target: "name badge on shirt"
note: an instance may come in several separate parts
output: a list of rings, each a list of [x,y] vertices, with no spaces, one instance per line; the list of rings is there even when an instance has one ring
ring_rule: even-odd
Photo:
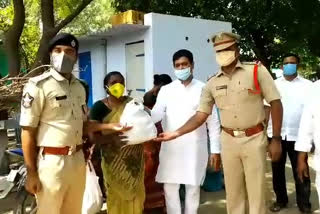
[[[57,101],[62,100],[68,99],[67,98],[67,96],[65,95],[63,96],[57,96],[56,99]]]
[[[220,86],[216,86],[216,90],[218,90],[227,89],[227,85],[224,85]]]

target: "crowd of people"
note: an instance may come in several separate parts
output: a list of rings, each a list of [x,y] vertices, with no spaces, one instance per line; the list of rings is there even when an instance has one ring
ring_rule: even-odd
[[[239,35],[227,32],[220,32],[212,37],[217,62],[220,67],[217,73],[205,83],[193,78],[196,71],[192,52],[185,49],[177,50],[172,57],[173,73],[177,79],[172,81],[169,75],[154,75],[154,87],[144,95],[144,104],[158,130],[158,137],[149,142],[123,147],[127,139],[121,134],[131,129],[120,124],[120,119],[126,105],[133,98],[125,95],[125,77],[119,72],[109,72],[101,83],[106,90],[107,96],[103,99],[95,102],[90,111],[86,105],[88,90],[72,73],[77,57],[79,45],[78,41],[73,35],[62,33],[54,37],[49,44],[51,67],[49,71],[30,79],[23,91],[20,124],[22,128],[22,142],[27,174],[26,188],[29,192],[36,195],[39,214],[81,214],[86,175],[86,159],[95,156],[101,157],[101,166],[105,193],[107,200],[107,213],[112,214],[141,214],[152,200],[147,196],[154,191],[162,191],[162,183],[164,194],[158,196],[164,201],[167,214],[196,214],[199,208],[200,188],[204,180],[208,163],[217,172],[223,166],[228,214],[267,214],[265,189],[266,155],[268,153],[272,161],[273,184],[276,200],[268,210],[276,212],[286,208],[288,201],[286,186],[285,167],[287,153],[290,159],[296,187],[297,203],[300,213],[311,213],[308,153],[315,144],[315,160],[319,163],[319,102],[315,97],[319,88],[319,82],[313,83],[298,75],[300,57],[294,54],[288,54],[283,59],[283,77],[274,81],[268,70],[259,63],[245,63],[240,61]],[[185,187],[185,196],[184,205],[180,200],[179,190],[182,183]],[[320,169],[317,169],[316,185],[320,194]],[[86,155],[93,143],[97,153]]]

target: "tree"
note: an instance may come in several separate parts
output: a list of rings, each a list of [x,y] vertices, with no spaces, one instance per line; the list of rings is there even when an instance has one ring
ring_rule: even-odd
[[[31,63],[33,68],[39,65],[49,63],[49,57],[47,51],[49,41],[62,29],[74,20],[93,0],[84,0],[80,1],[74,0],[40,0],[40,4],[38,0],[30,0],[23,2],[23,0],[12,0],[12,4],[7,0],[3,0],[0,5],[3,9],[0,12],[0,24],[1,28],[0,33],[5,35],[5,40],[4,42],[9,62],[9,72],[10,76],[16,76],[20,71],[20,58],[22,55],[24,66],[28,68]],[[69,8],[69,12],[66,16],[62,18],[57,15],[57,11],[61,10],[66,4]],[[23,26],[26,22],[27,26]],[[25,4],[28,7],[25,9]],[[35,54],[35,49],[37,50]]]
[[[5,34],[5,43],[4,41],[5,46],[8,56],[8,65],[10,73],[10,76],[16,76],[20,71],[20,67],[19,46],[19,40],[22,33],[25,21],[25,10],[23,2],[23,0],[13,0],[14,12],[14,16],[13,23]]]
[[[64,28],[64,31],[69,32],[75,35],[81,36],[86,34],[106,31],[111,25],[110,22],[110,17],[114,14],[114,10],[111,5],[111,0],[95,0],[87,6],[71,23]],[[70,8],[65,8],[58,12],[61,14],[59,16],[63,17],[70,13]]]
[[[55,32],[60,29],[60,31],[69,32],[75,35],[80,36],[85,34],[99,31],[103,31],[110,27],[109,20],[114,11],[109,0],[82,1],[74,0],[51,0],[45,2],[53,2],[53,15],[50,15],[50,25],[45,30],[51,32],[46,34],[50,34]],[[24,0],[25,10],[25,22],[19,45],[21,66],[23,70],[27,70],[40,64],[47,64],[49,58],[46,52],[46,45],[48,38],[44,40],[44,28],[41,26],[46,26],[42,20],[42,14],[52,14],[52,7],[43,10],[41,6],[43,2],[38,0]],[[13,5],[11,0],[0,0],[0,36],[7,32],[9,28],[13,23],[14,12]],[[80,12],[79,8],[83,7],[86,3],[88,5]],[[52,24],[52,16],[54,19],[54,28]],[[70,22],[70,16],[75,16]],[[40,41],[44,44],[40,48]],[[65,20],[69,20],[68,24]]]
[[[294,51],[300,54],[311,54],[312,58],[320,57],[319,41],[320,29],[320,0],[308,0],[307,2],[302,0],[280,0],[276,1],[268,0],[118,0],[113,2],[116,11],[125,11],[129,9],[137,10],[145,12],[155,12],[183,16],[224,21],[231,22],[234,31],[242,36],[241,47],[245,59],[258,59],[268,68],[277,65],[281,61],[281,57],[287,52]]]
[[[33,67],[36,67],[42,64],[49,64],[48,46],[49,42],[57,33],[74,19],[92,0],[82,0],[79,4],[75,4],[74,10],[69,15],[59,22],[56,22],[54,15],[54,1],[52,0],[41,0],[41,11],[42,29],[43,29],[39,47]],[[33,73],[34,76],[38,73]]]

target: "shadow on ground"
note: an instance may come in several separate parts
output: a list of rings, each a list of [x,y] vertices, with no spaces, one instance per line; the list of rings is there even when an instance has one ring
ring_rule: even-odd
[[[225,191],[213,192],[206,192],[202,191],[200,203],[201,203],[198,214],[227,214],[226,209]],[[285,209],[277,214],[300,214],[295,202],[295,186],[291,167],[288,161],[286,167],[287,183],[287,187],[289,199],[288,209]],[[12,209],[16,206],[15,201],[15,194],[11,194],[8,198],[0,200],[0,214],[13,214]],[[266,175],[267,181],[267,188],[268,204],[270,205],[274,199],[274,194],[272,188],[272,181],[271,164],[269,159],[267,165],[267,171]],[[314,186],[315,171],[314,171],[311,163],[310,171],[312,183],[311,201],[313,210],[318,209],[318,200],[315,185]],[[162,212],[156,209],[153,214],[161,214]],[[311,161],[312,159],[312,155],[309,159]],[[106,212],[102,210],[101,214]]]
[[[227,214],[226,210],[225,191],[221,191],[219,192],[201,192],[201,203],[198,214]],[[295,189],[295,185],[291,166],[289,161],[287,161],[286,168],[287,189],[288,193],[289,200],[288,209],[285,209],[277,214],[300,214],[300,213],[296,205]],[[267,187],[266,192],[268,200],[268,207],[275,199],[272,186],[272,181],[271,162],[269,159],[267,162],[267,171],[266,175],[267,183]],[[315,176],[315,172],[312,166],[312,155],[309,159],[311,163],[310,164],[310,170],[312,185],[311,192],[311,196],[312,210],[315,210],[319,208],[318,199],[316,189],[314,183]]]

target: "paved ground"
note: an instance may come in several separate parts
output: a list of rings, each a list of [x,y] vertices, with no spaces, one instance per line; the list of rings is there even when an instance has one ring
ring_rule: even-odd
[[[225,194],[224,190],[219,192],[210,193],[202,192],[201,195],[201,204],[199,214],[227,214],[226,209],[225,198]],[[282,210],[279,214],[300,214],[295,202],[295,186],[292,173],[292,169],[288,161],[286,167],[287,183],[287,187],[289,199],[289,204],[287,209]],[[272,189],[272,185],[271,166],[269,160],[267,166],[267,175],[266,173],[268,189],[267,190],[268,200],[268,204],[271,204],[274,199],[274,194]],[[312,209],[314,210],[318,209],[318,199],[316,190],[314,184],[315,172],[311,166],[311,170],[312,188],[311,197]]]
[[[218,192],[209,193],[205,192],[201,192],[201,203],[200,207],[199,214],[227,214],[225,206],[226,201],[225,200],[225,191],[220,191]],[[288,163],[286,167],[287,181],[287,186],[289,197],[289,208],[284,210],[278,213],[280,214],[298,214],[300,213],[296,206],[295,201],[295,186],[293,181],[291,168]],[[0,214],[12,214],[12,210],[15,205],[15,199],[13,193],[9,198],[0,200]],[[268,162],[268,173],[266,174],[268,186],[268,190],[269,204],[273,199],[274,195],[272,191],[271,170],[270,162]],[[314,182],[312,185],[311,201],[313,210],[318,209],[318,201],[317,194],[315,189]],[[311,166],[311,178],[313,182],[315,175],[314,171]],[[156,214],[161,212],[153,212]]]

